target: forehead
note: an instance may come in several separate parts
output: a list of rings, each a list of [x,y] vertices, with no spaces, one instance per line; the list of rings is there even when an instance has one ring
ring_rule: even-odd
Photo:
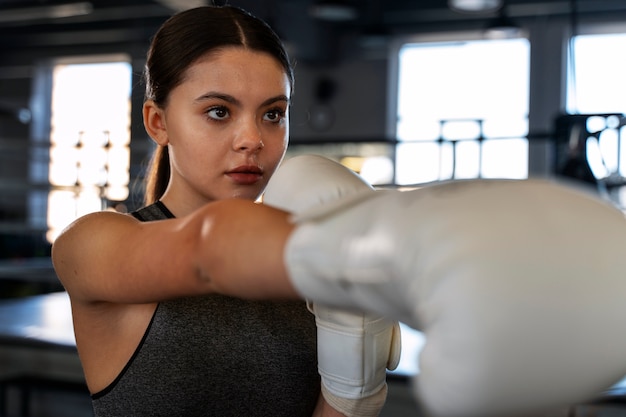
[[[198,88],[203,88],[213,89],[218,87],[225,88],[232,88],[251,89],[258,92],[265,91],[271,94],[282,94],[289,96],[291,91],[290,80],[283,67],[279,61],[268,53],[251,50],[241,47],[227,47],[207,54],[193,63],[187,70],[181,84],[193,85]]]

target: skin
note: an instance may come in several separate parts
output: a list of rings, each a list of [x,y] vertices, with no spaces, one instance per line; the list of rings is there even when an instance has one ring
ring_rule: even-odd
[[[217,293],[253,298],[299,298],[289,281],[282,259],[283,249],[293,226],[287,221],[287,213],[255,203],[284,156],[289,134],[288,110],[291,91],[288,79],[279,63],[269,55],[236,47],[229,47],[208,55],[191,66],[181,84],[172,90],[167,104],[162,108],[149,100],[144,104],[143,113],[146,131],[157,144],[169,146],[171,173],[169,184],[161,200],[177,218],[156,222],[140,222],[130,216],[106,211],[89,214],[72,223],[54,242],[52,256],[56,272],[70,296],[77,344],[88,387],[92,393],[101,391],[116,378],[138,346],[159,301],[184,296]],[[321,397],[314,416],[340,416]]]

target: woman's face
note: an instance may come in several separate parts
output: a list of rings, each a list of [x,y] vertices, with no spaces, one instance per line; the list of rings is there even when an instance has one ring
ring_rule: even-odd
[[[163,197],[164,204],[191,210],[206,202],[228,198],[257,199],[263,191],[269,179],[283,158],[288,142],[289,128],[288,113],[291,90],[289,80],[282,67],[271,55],[235,47],[229,47],[200,59],[188,69],[181,84],[171,91],[166,109],[159,109],[153,122],[160,123],[160,133],[151,135],[158,143],[169,147],[171,174],[169,186]]]

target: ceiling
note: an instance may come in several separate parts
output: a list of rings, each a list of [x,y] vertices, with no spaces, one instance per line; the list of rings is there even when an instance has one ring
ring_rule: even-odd
[[[226,3],[242,7],[269,22],[291,48],[295,58],[307,61],[327,61],[336,55],[339,36],[378,39],[389,34],[443,27],[479,27],[498,15],[493,12],[487,14],[461,13],[450,10],[446,0],[334,0],[352,7],[355,13],[350,21],[329,21],[311,16],[312,7],[322,0],[80,0],[0,0],[0,54],[10,51],[22,51],[27,49],[136,42],[143,47],[161,23],[177,10],[210,3],[222,4]],[[570,16],[573,9],[579,17],[613,14],[617,12],[626,14],[626,0],[507,0],[502,10],[512,18],[522,19],[546,15]],[[58,8],[69,4],[79,7],[75,16],[62,16],[63,8]]]

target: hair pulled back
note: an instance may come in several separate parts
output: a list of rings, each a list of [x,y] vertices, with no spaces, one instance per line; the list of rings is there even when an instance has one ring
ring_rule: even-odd
[[[238,46],[271,55],[281,64],[288,78],[293,92],[294,77],[293,69],[282,41],[266,22],[235,6],[205,6],[187,10],[174,15],[164,22],[153,38],[148,53],[144,71],[145,93],[144,100],[151,100],[161,108],[166,108],[171,91],[181,83],[188,68],[207,54],[229,46]],[[161,198],[168,184],[170,173],[168,148],[159,145],[155,150],[147,172],[144,202],[149,205]]]

